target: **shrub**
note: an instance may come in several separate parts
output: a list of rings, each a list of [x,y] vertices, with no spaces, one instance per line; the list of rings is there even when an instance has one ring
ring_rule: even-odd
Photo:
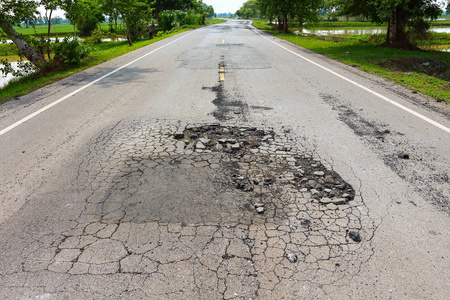
[[[80,65],[83,59],[88,56],[89,52],[89,48],[80,43],[79,39],[66,37],[61,41],[63,42],[56,41],[53,47],[54,55],[53,62],[55,66],[66,65]]]
[[[92,33],[90,37],[86,38],[86,40],[85,41],[89,43],[96,44],[101,43],[102,40],[104,36],[104,34],[101,30],[97,29],[95,29]]]
[[[161,30],[165,31],[169,31],[170,30],[175,26],[176,16],[175,12],[173,11],[164,11],[159,14],[159,24],[161,28]]]
[[[81,33],[83,36],[87,36],[91,35],[94,30],[97,29],[97,25],[100,21],[96,16],[92,15],[91,15],[77,23],[77,28]]]

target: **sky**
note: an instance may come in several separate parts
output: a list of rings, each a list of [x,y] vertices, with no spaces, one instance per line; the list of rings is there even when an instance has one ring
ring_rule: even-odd
[[[202,1],[206,4],[211,5],[214,7],[215,13],[229,13],[227,12],[235,13],[243,4],[247,0],[204,0]]]
[[[235,13],[243,4],[243,3],[247,1],[248,0],[203,0],[203,2],[209,5],[213,6],[216,13],[230,13],[228,12]],[[65,18],[64,17],[64,12],[60,10],[56,10],[58,11],[53,12],[52,17],[56,17],[57,16]],[[43,16],[45,14],[45,10],[41,7],[40,6],[39,10]]]

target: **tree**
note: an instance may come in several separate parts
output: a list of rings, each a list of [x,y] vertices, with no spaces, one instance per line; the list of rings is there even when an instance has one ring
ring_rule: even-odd
[[[74,35],[76,38],[76,24],[80,21],[81,17],[81,13],[82,5],[81,5],[79,0],[60,0],[59,4],[61,8],[65,11],[65,16],[71,23],[73,25]]]
[[[190,9],[195,9],[199,2],[201,3],[201,1],[193,0],[158,0],[157,2],[156,0],[152,6],[153,8],[153,14],[154,18],[159,20],[159,14],[164,11],[171,11],[175,10],[186,11]]]
[[[21,53],[37,68],[41,70],[44,70],[46,66],[46,61],[43,53],[37,51],[30,46],[21,35],[17,33],[12,26],[12,24],[19,23],[37,14],[37,2],[30,0],[2,0],[0,7],[0,27],[3,31],[16,45]]]
[[[47,21],[48,27],[48,38],[50,37],[51,29],[51,25],[52,15],[53,11],[59,8],[59,0],[40,0],[40,5],[42,5],[45,9],[45,17]]]
[[[91,35],[94,30],[97,29],[97,25],[101,22],[105,20],[103,13],[103,8],[101,4],[100,0],[79,0],[77,5],[79,10],[78,13],[77,24],[77,28],[81,31],[82,35],[87,35],[85,36]]]
[[[262,14],[266,15],[270,20],[278,19],[280,29],[287,33],[289,32],[289,22],[296,18],[301,24],[306,21],[313,22],[318,19],[319,11],[320,8],[323,4],[323,0],[259,0],[258,5],[260,9]]]
[[[440,5],[442,1],[436,0],[341,0],[339,5],[342,15],[363,16],[375,23],[388,23],[388,28],[385,46],[406,49],[415,49],[408,37],[406,30],[408,26],[412,27],[414,32],[414,27],[423,27],[426,19],[436,19],[442,12]],[[450,5],[450,0],[445,1]]]
[[[242,5],[242,7],[235,13],[240,17],[246,19],[254,18],[259,17],[260,13],[257,5],[255,0],[250,0],[246,2]]]
[[[206,13],[207,11],[208,15],[209,18],[213,18],[215,16],[215,12],[213,7],[214,6],[210,5],[208,7],[207,5]]]
[[[122,20],[125,22],[127,31],[127,39],[130,46],[132,45],[133,40],[137,38],[141,35],[148,25],[152,18],[152,5],[153,1],[149,0],[103,0],[104,8],[105,6],[106,11],[112,11],[116,10],[119,14]]]
[[[332,19],[337,19],[338,11],[338,5],[337,1],[340,1],[338,0],[325,0],[323,4],[323,11],[326,16],[327,16],[327,20],[329,21]]]

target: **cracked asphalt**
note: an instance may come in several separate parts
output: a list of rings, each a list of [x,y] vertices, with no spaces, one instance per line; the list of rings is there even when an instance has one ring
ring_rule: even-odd
[[[0,112],[1,129],[124,64],[173,41],[168,46],[108,77],[0,137],[0,198],[0,298],[5,299],[446,299],[450,288],[449,155],[450,140],[448,134],[390,106],[269,43],[256,33],[247,21],[228,22],[177,36],[103,64],[3,105]],[[268,36],[278,43],[449,126],[448,108],[407,90]]]

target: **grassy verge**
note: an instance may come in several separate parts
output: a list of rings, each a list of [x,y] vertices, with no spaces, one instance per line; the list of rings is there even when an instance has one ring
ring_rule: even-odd
[[[263,20],[254,20],[254,26],[285,40],[344,63],[358,68],[362,70],[391,80],[410,89],[415,90],[430,96],[439,101],[445,101],[450,103],[450,53],[437,51],[406,51],[378,46],[385,40],[385,34],[352,36],[317,36],[311,35],[307,36],[281,33],[275,30]],[[427,43],[438,48],[441,43],[450,43],[450,34],[432,34],[432,41]]]
[[[130,47],[127,42],[104,42],[92,46],[90,56],[83,61],[83,63],[79,66],[68,69],[56,71],[45,75],[46,76],[34,75],[28,76],[12,82],[0,89],[0,104],[2,104],[9,100],[26,94],[32,91],[51,83],[109,60],[140,48],[154,43],[179,33],[190,30],[190,28],[186,28],[184,29],[180,29],[174,32],[148,40],[136,42]],[[0,58],[5,58],[13,55],[14,51],[17,51],[14,45],[0,45]],[[215,24],[225,22],[224,20],[213,19],[208,21],[208,24]]]

